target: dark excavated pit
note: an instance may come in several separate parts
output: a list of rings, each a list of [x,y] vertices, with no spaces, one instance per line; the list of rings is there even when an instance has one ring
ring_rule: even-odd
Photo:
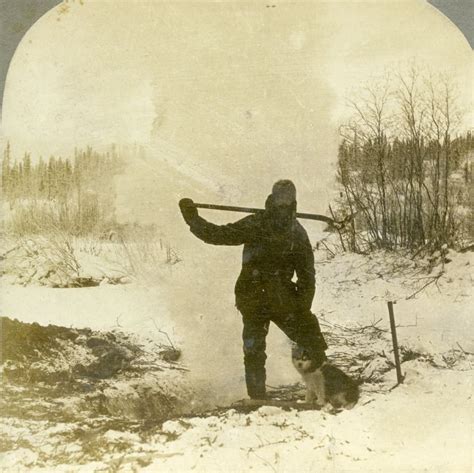
[[[187,381],[187,369],[178,362],[180,352],[174,347],[159,345],[155,342],[140,340],[135,336],[118,331],[102,332],[84,328],[70,328],[53,325],[43,326],[36,323],[26,323],[1,316],[1,366],[3,378],[0,408],[3,416],[12,416],[16,418],[73,421],[100,416],[108,416],[130,420],[152,420],[158,422],[180,415],[199,411],[194,391]]]

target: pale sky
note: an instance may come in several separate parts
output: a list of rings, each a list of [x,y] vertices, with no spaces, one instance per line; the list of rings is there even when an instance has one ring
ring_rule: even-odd
[[[191,191],[208,198],[220,196],[221,202],[254,206],[261,203],[276,178],[291,178],[297,183],[299,207],[302,211],[324,212],[331,192],[338,141],[337,130],[344,110],[344,97],[368,78],[413,59],[459,79],[464,104],[472,103],[472,50],[461,32],[432,6],[422,0],[386,1],[279,2],[273,9],[266,6],[274,2],[235,2],[213,3],[106,1],[84,0],[84,4],[69,2],[69,10],[62,14],[59,6],[42,17],[24,37],[13,58],[6,82],[1,130],[3,140],[9,139],[15,155],[29,149],[33,154],[70,153],[74,147],[140,143],[147,148],[148,159],[131,159],[128,175],[120,181],[131,212],[146,219],[150,209],[166,209],[173,199]]]

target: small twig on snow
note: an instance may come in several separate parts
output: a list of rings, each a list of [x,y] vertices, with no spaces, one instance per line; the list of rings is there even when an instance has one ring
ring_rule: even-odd
[[[334,257],[335,255],[335,253],[329,249],[329,248],[324,241],[325,240],[321,240],[321,242],[324,246],[327,251]]]
[[[467,355],[474,355],[474,353],[469,352],[465,351],[461,345],[460,346],[459,342],[456,342],[456,343],[463,353]]]
[[[249,451],[249,453],[253,453],[253,454],[267,465],[276,473],[276,470],[271,463],[266,460],[266,459],[262,457],[257,454],[252,450],[253,451]]]
[[[151,319],[154,325],[158,332],[164,334],[167,338],[169,342],[171,347],[175,350],[176,350],[176,348],[170,338],[167,332],[163,331],[164,330],[159,329],[154,320],[155,319]]]
[[[434,277],[427,283],[415,292],[409,296],[406,297],[406,300],[412,299],[413,298],[431,284],[434,283],[436,283],[439,291],[438,281],[440,278],[444,273],[442,272],[440,273]]]

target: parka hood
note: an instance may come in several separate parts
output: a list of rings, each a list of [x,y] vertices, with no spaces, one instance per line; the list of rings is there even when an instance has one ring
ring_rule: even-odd
[[[285,232],[290,231],[293,229],[296,218],[296,210],[297,204],[296,200],[291,207],[283,209],[279,208],[274,205],[274,200],[272,194],[267,196],[265,204],[265,215],[269,220],[272,228],[280,232]]]

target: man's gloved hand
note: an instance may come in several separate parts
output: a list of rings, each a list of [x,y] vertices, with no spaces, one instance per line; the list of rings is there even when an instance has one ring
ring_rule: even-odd
[[[179,201],[179,206],[184,219],[188,225],[189,224],[190,224],[192,220],[196,218],[198,215],[198,211],[194,204],[193,200],[188,198],[184,198]]]

